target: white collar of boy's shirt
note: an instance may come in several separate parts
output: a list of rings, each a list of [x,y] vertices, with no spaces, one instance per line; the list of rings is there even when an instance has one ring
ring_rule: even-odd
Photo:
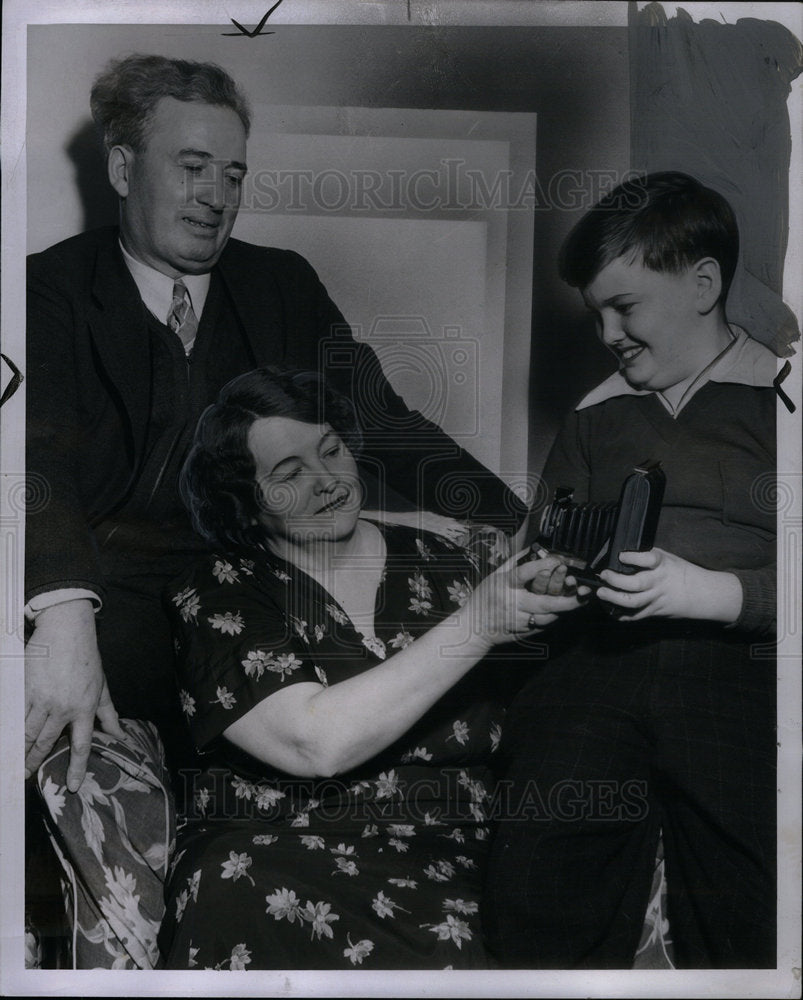
[[[735,337],[719,356],[696,375],[673,388],[672,401],[668,400],[662,393],[651,390],[641,390],[631,387],[620,372],[616,372],[586,395],[575,407],[576,412],[620,396],[642,396],[656,394],[671,416],[677,416],[697,391],[710,381],[721,383],[732,383],[760,387],[769,387],[773,385],[778,369],[778,357],[765,346],[750,337],[744,329],[731,324],[730,328]]]
[[[146,308],[162,323],[166,323],[172,306],[174,279],[133,258],[120,241],[120,245],[125,262],[136,284]],[[200,320],[208,293],[211,278],[210,273],[199,275],[180,276],[188,291],[195,316]]]

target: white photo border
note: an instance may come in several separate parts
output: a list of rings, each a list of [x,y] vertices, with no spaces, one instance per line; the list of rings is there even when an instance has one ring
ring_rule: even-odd
[[[792,504],[779,519],[787,561],[779,565],[779,610],[788,617],[779,649],[779,969],[766,971],[564,972],[323,973],[307,972],[167,972],[129,973],[23,969],[23,746],[21,722],[24,716],[22,628],[23,538],[19,502],[24,486],[24,384],[3,408],[0,423],[2,578],[3,617],[0,656],[0,726],[3,756],[0,783],[0,991],[3,995],[312,996],[651,996],[800,997],[800,786],[801,684],[800,680],[801,546],[800,427],[793,428],[780,440],[779,473],[789,477]],[[26,245],[26,35],[30,24],[230,24],[232,15],[245,25],[257,24],[270,4],[247,0],[228,2],[105,0],[7,0],[3,7],[2,111],[2,351],[24,371],[24,249]],[[362,24],[368,29],[373,25],[576,26],[627,25],[627,2],[552,2],[537,0],[386,0],[369,4],[358,0],[285,0],[272,17],[271,25]],[[793,143],[790,176],[790,237],[784,272],[785,301],[799,320],[803,314],[803,78],[797,78],[788,102]],[[803,10],[797,3],[692,3],[663,4],[668,17],[680,6],[697,22],[706,16],[731,22],[747,16],[782,22],[801,37]],[[801,409],[800,349],[783,388]],[[9,380],[4,369],[2,389]]]

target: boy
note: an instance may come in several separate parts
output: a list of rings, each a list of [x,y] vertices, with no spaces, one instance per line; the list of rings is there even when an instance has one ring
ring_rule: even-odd
[[[768,655],[751,655],[752,644],[772,641],[775,609],[775,512],[760,499],[775,473],[775,355],[726,320],[725,301],[738,256],[738,229],[724,198],[681,173],[661,173],[621,185],[585,216],[570,234],[561,252],[561,274],[596,315],[600,337],[619,360],[619,370],[582,400],[559,433],[543,472],[549,498],[558,486],[574,487],[574,501],[616,501],[623,479],[644,460],[661,461],[668,480],[654,549],[621,555],[634,575],[604,571],[597,597],[554,638],[551,659],[518,696],[506,724],[507,802],[489,867],[484,919],[490,944],[503,967],[630,968],[639,939],[659,836],[664,839],[670,933],[679,967],[775,967],[775,662]]]

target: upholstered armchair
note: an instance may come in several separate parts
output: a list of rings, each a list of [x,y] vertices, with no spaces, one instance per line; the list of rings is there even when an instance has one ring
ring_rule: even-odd
[[[69,959],[73,968],[152,969],[158,967],[157,933],[165,910],[163,892],[175,844],[177,817],[161,742],[155,727],[146,722],[120,720],[127,739],[120,741],[99,732],[95,732],[85,781],[77,793],[68,792],[65,785],[70,744],[64,736],[38,771],[37,781],[50,838],[63,868],[62,880],[70,934]],[[659,853],[635,968],[672,968],[666,916],[663,861]]]

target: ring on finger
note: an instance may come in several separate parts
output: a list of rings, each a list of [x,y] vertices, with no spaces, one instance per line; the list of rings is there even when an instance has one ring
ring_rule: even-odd
[[[529,629],[535,628],[537,623],[535,614],[531,614],[528,619],[527,625]]]

